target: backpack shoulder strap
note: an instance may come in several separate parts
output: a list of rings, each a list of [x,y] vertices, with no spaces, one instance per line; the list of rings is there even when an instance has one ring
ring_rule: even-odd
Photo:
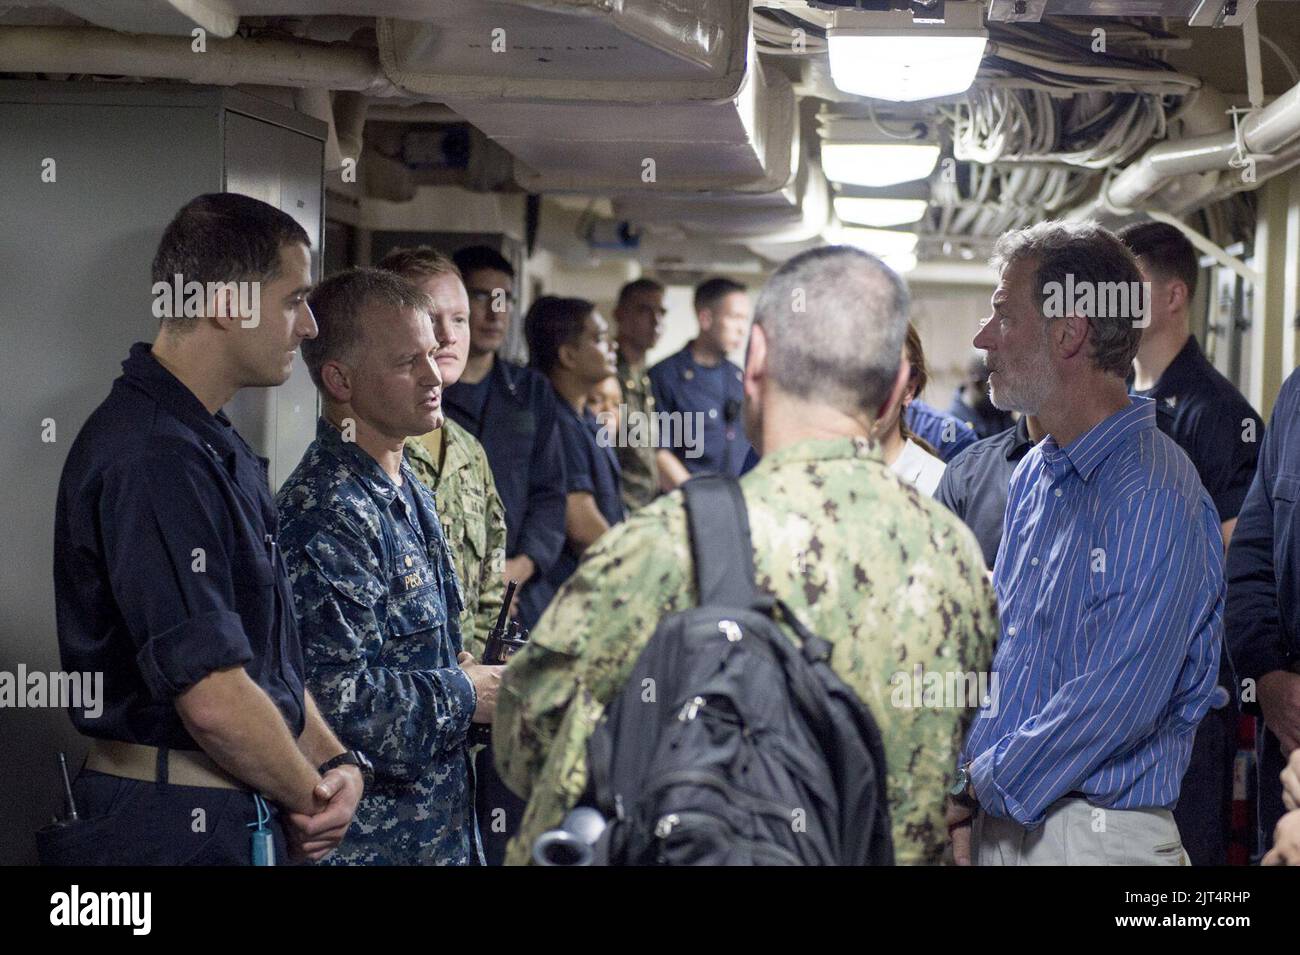
[[[683,488],[695,575],[701,606],[747,607],[756,605],[759,597],[755,582],[752,546],[745,501],[737,480],[724,474],[704,474],[686,481]]]

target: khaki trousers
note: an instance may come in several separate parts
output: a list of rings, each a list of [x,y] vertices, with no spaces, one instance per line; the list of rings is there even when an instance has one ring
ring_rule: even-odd
[[[1042,825],[1034,829],[1027,829],[1013,821],[978,813],[972,830],[972,862],[982,866],[1011,865],[1189,865],[1172,812],[1166,809],[1115,810],[1092,806],[1084,798],[1068,797],[1052,804]]]

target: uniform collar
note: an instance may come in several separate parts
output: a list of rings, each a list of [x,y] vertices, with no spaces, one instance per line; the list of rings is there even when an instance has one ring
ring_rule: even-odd
[[[581,411],[575,409],[571,403],[552,385],[555,399],[562,412],[567,415],[589,425],[595,425],[597,422],[595,416],[584,406]]]
[[[194,393],[160,363],[152,353],[151,344],[138,342],[132,345],[128,357],[122,362],[123,378],[127,383],[145,393],[160,406],[198,432],[204,445],[213,456],[223,461],[228,468],[233,468],[239,445],[236,434],[227,416],[220,409],[215,415],[210,413]],[[265,459],[258,458],[265,465]]]
[[[1054,475],[1061,477],[1072,469],[1086,482],[1090,479],[1102,462],[1133,435],[1156,427],[1155,401],[1148,398],[1132,396],[1128,408],[1116,412],[1096,425],[1065,448],[1061,448],[1050,433],[1041,445],[1045,462]]]
[[[769,470],[790,463],[857,458],[883,463],[883,456],[879,445],[866,438],[855,438],[844,437],[825,439],[807,439],[762,455],[754,470]]]
[[[685,368],[698,369],[705,371],[713,371],[724,367],[731,363],[727,357],[723,356],[721,360],[715,365],[704,365],[699,363],[695,358],[691,347],[695,340],[690,341],[677,354],[685,366],[683,372]]]
[[[1148,394],[1153,399],[1162,399],[1184,395],[1209,379],[1204,370],[1208,363],[1195,337],[1190,335],[1187,341]]]
[[[445,417],[442,429],[442,462],[437,461],[421,441],[415,438],[408,439],[406,443],[406,452],[408,456],[421,462],[434,476],[434,484],[441,485],[444,476],[469,467],[472,463],[467,444],[469,434],[449,417]]]
[[[616,370],[617,376],[621,379],[629,379],[634,373],[639,377],[644,377],[647,372],[647,363],[643,360],[641,364],[634,369],[621,350],[616,353]]]
[[[522,404],[526,404],[528,396],[524,387],[525,381],[526,368],[507,361],[498,354],[493,363],[493,367],[489,377],[495,376],[511,397]]]
[[[1034,442],[1028,433],[1027,418],[1023,414],[1015,425],[1006,441],[1005,454],[1007,461],[1013,461],[1018,460],[1034,447]]]
[[[352,441],[344,441],[340,430],[322,416],[317,421],[316,439],[321,448],[344,464],[361,483],[370,495],[386,508],[396,499],[401,499],[400,490],[374,458]],[[404,460],[401,465],[404,481],[416,479]]]

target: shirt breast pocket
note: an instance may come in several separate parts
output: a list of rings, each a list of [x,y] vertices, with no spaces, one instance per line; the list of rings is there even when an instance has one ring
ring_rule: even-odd
[[[444,637],[446,626],[446,607],[440,591],[435,585],[429,568],[425,566],[420,574],[422,581],[420,585],[407,588],[407,581],[400,578],[394,580],[387,603],[386,627],[387,631],[383,655],[385,664],[409,667],[426,667],[431,668],[452,666],[455,662]]]
[[[1300,547],[1300,474],[1281,473],[1275,478],[1273,489],[1274,547],[1278,569],[1285,567],[1295,566],[1291,561],[1293,549]]]
[[[230,568],[235,605],[249,636],[264,639],[269,638],[274,622],[275,603],[272,589],[276,583],[275,570],[265,549],[257,546],[240,547],[233,553]]]
[[[392,572],[389,589],[389,619],[391,633],[406,635],[437,628],[446,622],[437,586],[439,577],[425,555],[416,550],[402,552],[397,556]]]
[[[353,556],[337,552],[333,544],[317,533],[306,545],[306,553],[323,579],[343,597],[365,609],[373,609],[381,602],[384,595],[383,585],[369,572],[359,565]]]

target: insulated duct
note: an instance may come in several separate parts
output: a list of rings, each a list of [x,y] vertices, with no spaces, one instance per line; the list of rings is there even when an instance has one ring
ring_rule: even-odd
[[[0,28],[0,71],[23,73],[101,74],[173,79],[218,86],[257,85],[354,91],[371,96],[393,96],[401,93],[381,72],[375,57],[370,51],[339,46],[261,38],[205,38],[205,52],[195,53],[190,36],[178,37],[123,34],[97,28],[12,26]]]
[[[408,92],[444,103],[516,157],[516,181],[528,191],[633,195],[650,193],[771,192],[786,187],[792,175],[793,137],[797,122],[793,89],[782,73],[764,70],[755,55],[749,29],[749,4],[714,0],[624,0],[615,4],[594,0],[459,3],[451,0],[428,0],[419,22],[381,19],[377,31],[381,62],[389,78]]]
[[[1166,142],[1153,147],[1118,174],[1096,199],[1071,213],[1071,218],[1091,218],[1111,211],[1137,208],[1180,177],[1209,172],[1230,170],[1238,152],[1236,137],[1230,131]],[[1296,85],[1266,106],[1245,116],[1240,123],[1240,136],[1247,154],[1272,155],[1300,136],[1300,85]],[[1254,184],[1242,182],[1240,188],[1248,188]]]

